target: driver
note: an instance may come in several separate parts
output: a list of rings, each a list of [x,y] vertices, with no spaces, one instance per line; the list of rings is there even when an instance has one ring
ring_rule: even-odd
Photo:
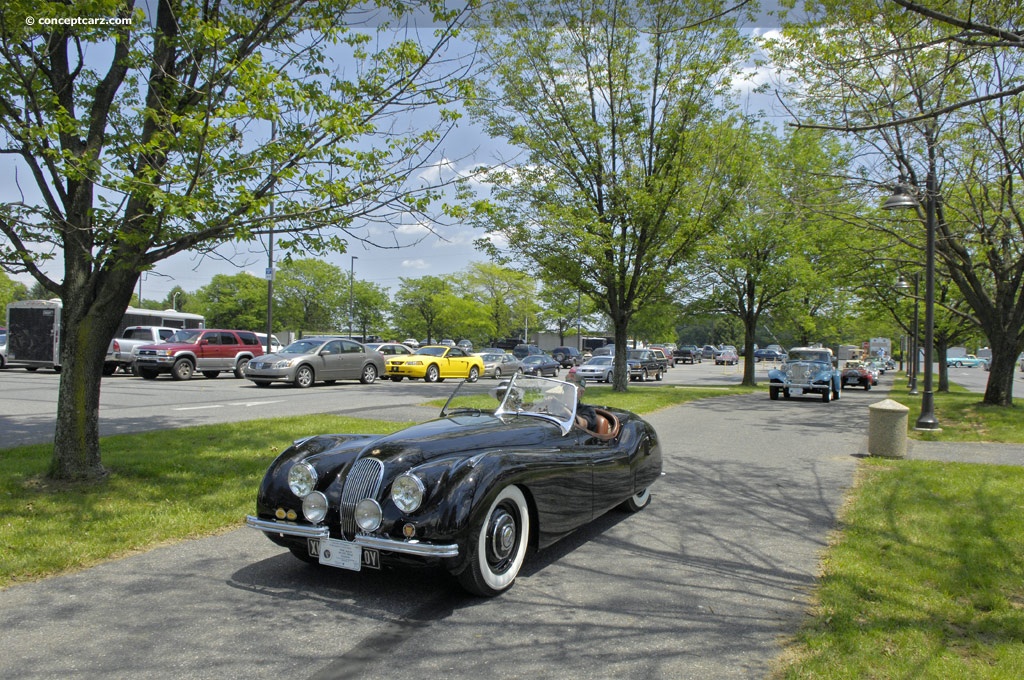
[[[577,385],[577,403],[576,412],[577,422],[583,423],[584,428],[592,432],[597,430],[598,417],[594,407],[583,403],[582,399],[585,392],[586,384],[585,379],[578,378],[574,372],[567,377],[567,382],[573,383]]]

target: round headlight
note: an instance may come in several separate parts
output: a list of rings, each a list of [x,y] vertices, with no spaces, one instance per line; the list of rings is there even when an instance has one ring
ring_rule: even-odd
[[[380,506],[374,499],[366,498],[356,503],[354,516],[357,526],[362,530],[366,532],[372,532],[379,528],[382,521],[382,511]]]
[[[422,481],[415,475],[407,473],[399,476],[395,479],[392,485],[391,497],[396,506],[404,512],[409,513],[416,511],[422,503],[425,492],[425,487]]]
[[[304,517],[310,522],[315,523],[319,523],[325,518],[328,508],[328,502],[325,495],[320,492],[312,492],[303,498],[302,507]]]
[[[314,490],[317,480],[317,474],[313,466],[305,462],[301,462],[294,465],[290,470],[288,474],[288,485],[291,491],[297,496],[301,498],[306,496]]]

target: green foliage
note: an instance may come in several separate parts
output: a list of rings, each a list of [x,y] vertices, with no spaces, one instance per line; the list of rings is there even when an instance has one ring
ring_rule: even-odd
[[[7,304],[14,302],[28,299],[28,288],[23,284],[10,278],[2,272],[0,272],[0,310],[5,310]],[[4,316],[1,312],[0,316]]]
[[[264,330],[266,325],[266,310],[267,288],[266,281],[245,272],[233,275],[218,274],[213,277],[210,284],[199,289],[195,294],[186,311],[202,314],[206,319],[206,326],[210,328],[226,328],[244,330]]]
[[[349,276],[338,267],[318,259],[298,259],[284,262],[276,273],[274,284],[274,328],[311,332],[335,332],[339,329],[347,328],[347,315],[349,299]]]

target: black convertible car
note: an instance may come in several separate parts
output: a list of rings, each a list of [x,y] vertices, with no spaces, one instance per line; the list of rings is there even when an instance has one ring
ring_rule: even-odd
[[[469,383],[461,383],[436,419],[385,436],[348,434],[319,435],[297,441],[273,461],[257,493],[257,515],[247,517],[247,525],[259,530],[302,560],[357,571],[392,563],[438,564],[456,576],[466,590],[481,596],[495,596],[512,586],[529,547],[543,548],[615,507],[636,513],[650,502],[650,488],[662,472],[662,453],[656,433],[648,423],[630,412],[595,407],[596,423],[577,416],[577,385],[557,380],[517,375],[488,393]]]

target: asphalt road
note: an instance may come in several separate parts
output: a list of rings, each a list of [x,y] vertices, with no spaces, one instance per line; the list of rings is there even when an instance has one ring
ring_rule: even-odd
[[[547,550],[530,556],[513,589],[495,599],[467,597],[447,575],[427,569],[353,573],[304,565],[254,531],[242,527],[219,536],[162,547],[73,574],[0,591],[0,676],[7,678],[346,678],[762,678],[806,609],[821,553],[866,442],[867,406],[884,397],[884,388],[870,391],[845,390],[840,401],[826,404],[816,397],[770,401],[766,393],[706,400],[650,414],[665,449],[665,476],[654,486],[651,506],[634,516],[613,512]],[[359,408],[377,391],[394,401],[399,384],[281,392],[286,402],[296,394],[329,394],[344,409],[358,389]],[[708,365],[672,369],[669,382],[731,381],[740,378]],[[228,408],[258,413],[245,396],[214,410],[223,416]],[[104,409],[117,390],[104,383]],[[259,400],[276,398],[277,390],[258,391]]]

